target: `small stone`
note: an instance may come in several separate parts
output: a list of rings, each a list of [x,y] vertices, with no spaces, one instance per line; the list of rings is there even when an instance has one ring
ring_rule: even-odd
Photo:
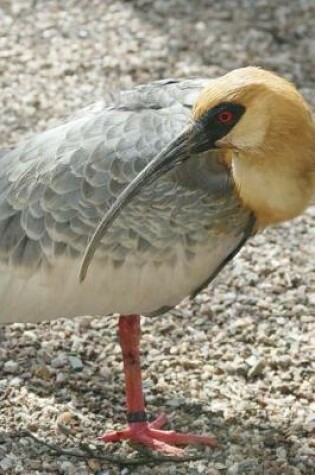
[[[57,384],[61,384],[65,383],[68,379],[67,375],[63,373],[57,373],[56,378],[56,382]]]
[[[23,383],[23,379],[17,376],[15,377],[13,377],[10,381],[10,386],[16,387],[20,387]]]
[[[24,333],[24,337],[25,337],[35,342],[36,340],[37,342],[38,337],[35,331],[27,330]]]
[[[277,457],[280,459],[286,460],[287,458],[287,452],[284,447],[278,447],[276,450]]]
[[[254,367],[252,366],[256,365],[257,361],[258,361],[260,360],[256,356],[252,354],[252,355],[245,360],[246,364],[251,367]]]
[[[251,325],[252,325],[252,320],[250,317],[247,317],[243,318],[239,318],[232,323],[231,326],[233,328],[238,329],[242,329],[247,327]]]
[[[39,366],[36,368],[34,373],[37,378],[47,381],[49,381],[51,377],[51,373],[49,368],[48,367],[43,365],[44,366]]]
[[[304,427],[307,432],[311,434],[315,434],[315,419],[310,419],[305,425],[305,427]]]
[[[8,379],[1,379],[0,382],[0,393],[5,391],[6,388],[8,384]]]
[[[68,461],[65,461],[61,463],[60,468],[62,474],[65,475],[77,475],[77,471],[76,466],[72,463]]]
[[[289,468],[288,475],[302,475],[302,473],[297,467],[291,466]]]
[[[75,356],[69,356],[68,360],[73,370],[78,371],[82,370],[83,369],[83,365],[82,361],[79,357]]]
[[[279,364],[282,368],[286,369],[291,367],[289,366],[292,366],[292,358],[288,355],[282,355],[279,359]]]
[[[237,462],[235,463],[231,466],[229,467],[227,471],[227,475],[238,475],[239,473],[239,465]]]
[[[101,465],[99,461],[95,459],[91,459],[87,460],[87,463],[90,469],[95,471],[99,471],[101,469]]]
[[[183,401],[182,399],[172,398],[174,399],[170,399],[164,403],[168,406],[172,407],[173,408],[177,408],[181,406],[182,404],[183,406]]]
[[[263,359],[259,359],[249,370],[247,374],[248,378],[251,378],[259,376],[263,371],[265,367],[265,362]]]
[[[226,469],[226,465],[222,463],[218,462],[216,463],[215,464],[215,468],[219,470],[223,470]]]
[[[51,360],[51,366],[54,368],[60,368],[66,366],[68,363],[68,358],[66,354],[62,353],[63,354],[60,354]]]
[[[12,454],[7,454],[0,462],[0,467],[3,471],[3,473],[10,473],[8,472],[11,468],[12,470],[16,464],[16,457]]]
[[[27,424],[27,430],[29,430],[31,432],[37,432],[39,428],[38,422],[34,421]]]
[[[111,370],[106,366],[102,365],[99,370],[99,374],[105,379],[109,379],[111,375]]]
[[[8,360],[4,365],[4,371],[7,373],[16,373],[19,367],[18,363],[12,360]]]
[[[66,435],[69,435],[76,431],[75,430],[75,429],[78,424],[79,420],[78,416],[76,414],[69,412],[71,411],[67,411],[62,413],[58,416],[56,424],[57,424],[57,429],[62,433]]]
[[[273,448],[277,447],[277,446],[279,442],[277,438],[272,435],[268,436],[267,436],[264,441],[264,445],[269,448]]]
[[[314,321],[314,317],[311,315],[302,315],[300,318],[301,322],[304,323],[313,323]]]

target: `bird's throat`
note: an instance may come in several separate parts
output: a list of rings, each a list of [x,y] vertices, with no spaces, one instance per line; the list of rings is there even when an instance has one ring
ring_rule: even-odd
[[[308,205],[311,198],[311,183],[308,183],[307,177],[273,157],[273,167],[270,163],[258,158],[251,158],[237,154],[233,156],[232,163],[232,172],[238,194],[243,204],[251,210],[255,215],[259,227],[263,227],[291,219],[301,214]]]

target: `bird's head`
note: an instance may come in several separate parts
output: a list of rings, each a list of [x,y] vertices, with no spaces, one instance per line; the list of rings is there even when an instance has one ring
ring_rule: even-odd
[[[294,139],[295,134],[314,132],[314,124],[311,112],[308,106],[293,84],[277,75],[271,72],[254,67],[248,67],[235,70],[211,82],[200,94],[193,109],[193,116],[195,121],[203,122],[219,108],[220,113],[214,115],[207,127],[214,129],[219,122],[222,126],[222,137],[215,142],[216,147],[226,147],[238,152],[242,151],[253,156],[264,154],[266,159],[270,158],[268,154],[273,148],[283,149],[286,143],[291,143]],[[244,112],[238,116],[232,109],[238,107]],[[228,126],[232,126],[231,131]]]
[[[311,203],[315,193],[315,123],[309,107],[294,86],[289,82],[273,73],[254,67],[248,67],[233,71],[217,79],[210,81],[208,86],[201,92],[193,108],[191,124],[140,172],[121,194],[100,223],[87,248],[81,269],[80,280],[84,279],[89,263],[103,234],[126,204],[147,184],[184,161],[197,155],[218,149],[228,163],[235,183],[235,190],[244,206],[254,213],[258,227],[263,227],[270,224],[287,220],[299,215]],[[216,154],[208,153],[210,161]]]
[[[213,130],[220,125],[222,132],[220,137],[214,141],[214,146],[232,152],[225,156],[231,160],[232,172],[238,194],[245,205],[255,213],[258,225],[262,226],[291,219],[300,214],[314,200],[315,190],[315,120],[309,107],[294,85],[274,73],[253,67],[248,67],[233,71],[213,81],[201,92],[193,110],[194,122],[204,123],[203,129]]]

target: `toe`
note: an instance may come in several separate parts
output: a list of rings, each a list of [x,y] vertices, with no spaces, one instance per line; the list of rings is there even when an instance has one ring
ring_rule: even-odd
[[[217,441],[215,437],[198,435],[187,433],[183,433],[172,431],[164,431],[152,429],[152,436],[156,439],[165,442],[169,444],[190,445],[192,444],[197,445],[207,445],[213,447],[217,447]]]
[[[151,429],[159,429],[163,427],[168,421],[167,415],[163,413],[159,415],[155,420],[148,424],[148,427]]]
[[[168,455],[177,456],[179,457],[184,455],[184,450],[177,447],[171,445],[155,438],[150,435],[146,434],[144,434],[139,438],[140,439],[136,442],[142,444],[154,451],[162,452],[163,453]]]

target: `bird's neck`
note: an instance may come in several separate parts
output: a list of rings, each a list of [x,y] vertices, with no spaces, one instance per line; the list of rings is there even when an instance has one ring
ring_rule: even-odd
[[[314,175],[291,165],[288,156],[286,161],[283,157],[272,156],[272,163],[268,162],[260,157],[248,157],[244,154],[233,154],[232,165],[232,171],[238,193],[240,198],[244,205],[254,212],[259,227],[264,227],[273,224],[292,219],[302,213],[311,201],[314,190]]]

